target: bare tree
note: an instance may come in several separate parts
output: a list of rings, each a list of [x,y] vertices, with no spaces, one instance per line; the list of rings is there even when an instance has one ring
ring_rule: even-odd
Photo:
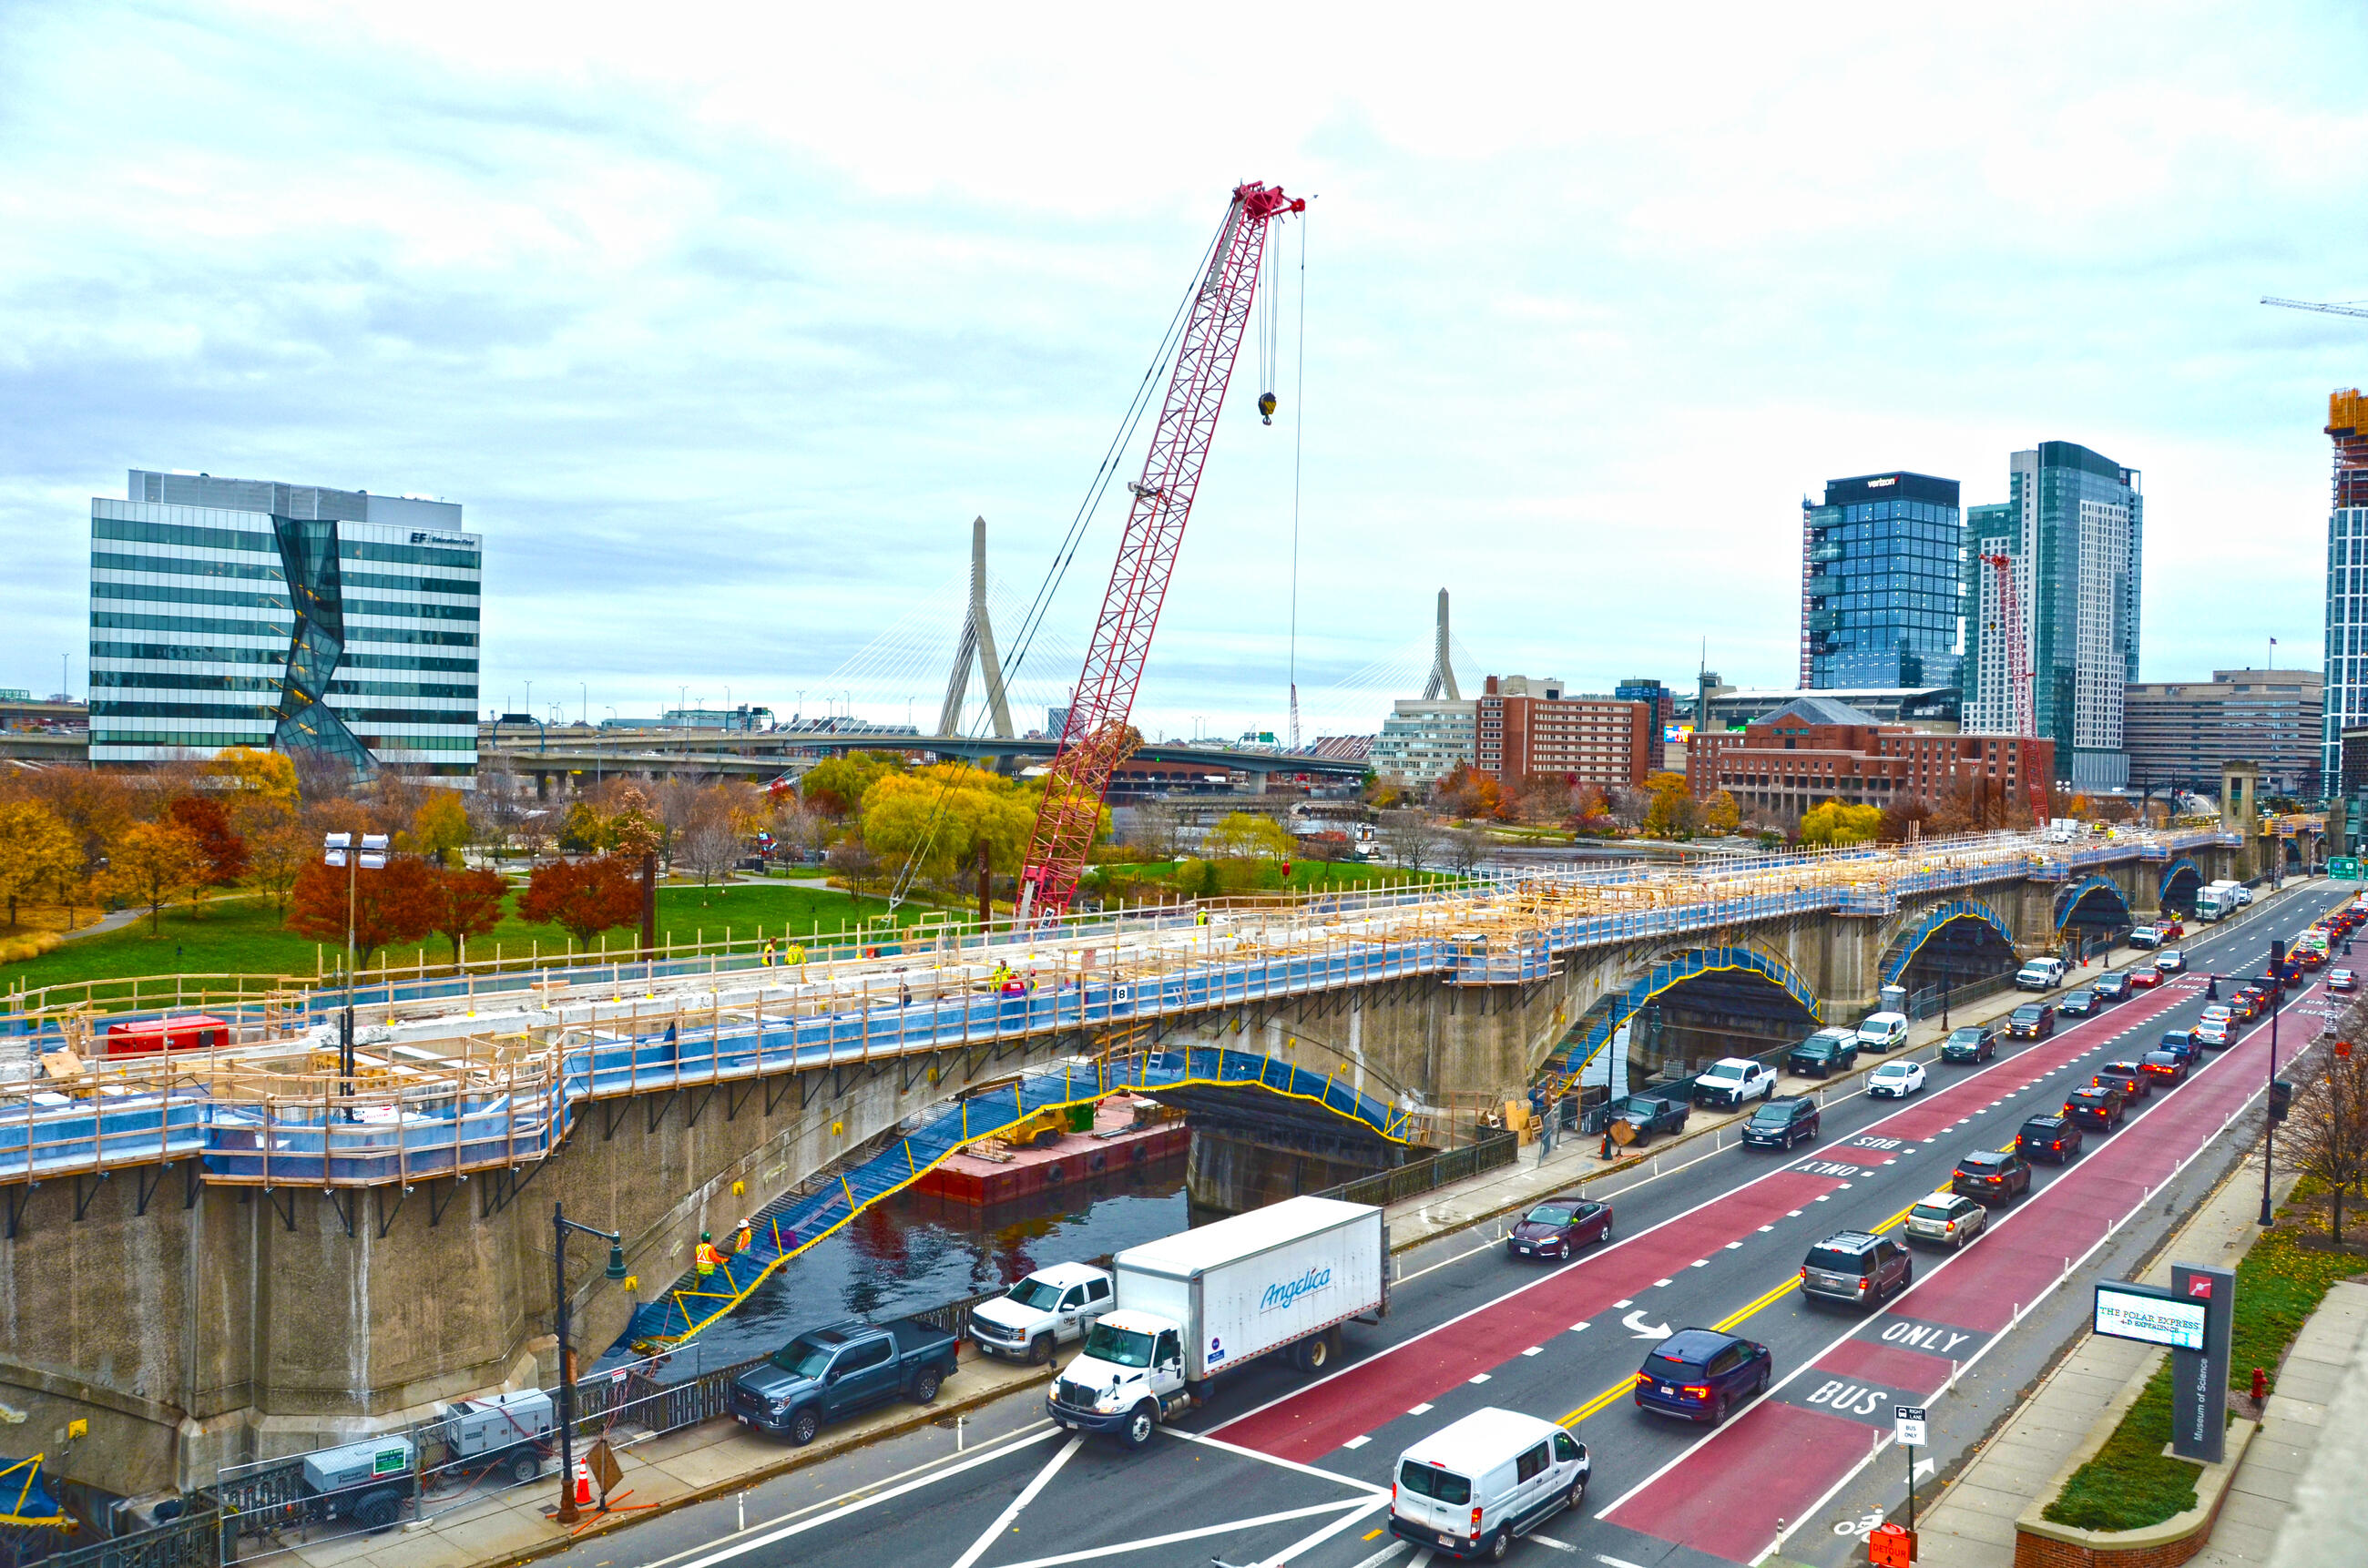
[[[1145,861],[1163,861],[1174,859],[1181,848],[1182,824],[1179,814],[1173,806],[1160,801],[1147,801],[1132,808],[1127,842],[1141,853]]]
[[[846,878],[852,891],[860,892],[867,883],[877,879],[881,869],[881,862],[858,834],[851,833],[831,846],[826,858],[831,869]]]
[[[1424,869],[1425,862],[1437,859],[1442,830],[1422,811],[1407,809],[1383,812],[1379,837],[1395,863],[1416,872]]]
[[[2303,1085],[2291,1106],[2284,1141],[2292,1165],[2327,1187],[2330,1202],[2330,1237],[2341,1243],[2346,1197],[2357,1197],[2368,1180],[2368,1051],[2340,1041],[2326,1054],[2316,1076]],[[2356,1035],[2368,1021],[2368,1008],[2353,1008],[2341,1026],[2345,1036]]]
[[[741,837],[725,814],[713,811],[697,818],[677,835],[677,846],[679,858],[700,874],[703,886],[728,876],[740,854]]]
[[[1444,855],[1450,867],[1461,875],[1469,875],[1477,869],[1488,855],[1491,845],[1488,835],[1481,830],[1459,828],[1448,831],[1444,835]]]

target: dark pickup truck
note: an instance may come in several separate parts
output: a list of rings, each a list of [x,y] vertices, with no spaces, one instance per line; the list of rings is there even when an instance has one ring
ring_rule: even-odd
[[[943,1380],[954,1373],[959,1342],[954,1335],[916,1321],[878,1325],[849,1322],[800,1335],[765,1362],[742,1373],[735,1381],[731,1401],[732,1414],[742,1425],[788,1436],[795,1446],[811,1443],[824,1424],[902,1396],[924,1404],[933,1401]]]
[[[1611,1103],[1604,1118],[1604,1126],[1624,1120],[1635,1131],[1639,1142],[1656,1133],[1683,1131],[1691,1108],[1682,1100],[1637,1095],[1632,1095]]]

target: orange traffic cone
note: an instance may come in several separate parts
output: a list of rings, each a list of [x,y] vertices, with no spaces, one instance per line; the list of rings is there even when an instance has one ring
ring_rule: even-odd
[[[588,1506],[592,1500],[592,1483],[587,1461],[578,1460],[575,1468],[575,1501],[579,1506]]]

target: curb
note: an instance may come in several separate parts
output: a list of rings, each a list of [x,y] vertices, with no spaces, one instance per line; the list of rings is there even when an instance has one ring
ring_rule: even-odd
[[[650,1506],[611,1516],[605,1521],[516,1552],[477,1560],[475,1568],[498,1568],[531,1562],[572,1548],[596,1537],[653,1519],[692,1505],[731,1495],[800,1469],[933,1425],[951,1415],[971,1412],[1053,1379],[1057,1369],[1050,1364],[1017,1383],[976,1392],[960,1400],[914,1408],[896,1421],[859,1432],[846,1432],[838,1441],[819,1440],[804,1448],[787,1450],[779,1460],[720,1482],[699,1487]]]

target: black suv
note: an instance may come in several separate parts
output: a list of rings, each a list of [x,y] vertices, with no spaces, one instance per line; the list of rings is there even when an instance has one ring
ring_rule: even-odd
[[[1971,1025],[1956,1028],[1948,1036],[1941,1048],[1940,1060],[1949,1062],[1976,1063],[1994,1058],[1997,1051],[1998,1031],[1987,1025]]]
[[[1877,1303],[1905,1290],[1913,1278],[1913,1258],[1903,1243],[1897,1240],[1858,1232],[1840,1232],[1812,1247],[1799,1273],[1804,1296],[1865,1305]]]
[[[1842,1029],[1830,1029],[1821,1031],[1792,1049],[1785,1058],[1786,1068],[1794,1074],[1822,1078],[1835,1072],[1848,1070],[1854,1065],[1859,1051],[1854,1033]]]
[[[2127,974],[2120,972],[2112,972],[2100,976],[2089,987],[2100,1004],[2118,1003],[2127,999],[2131,992]]]
[[[2126,1114],[2126,1100],[2120,1089],[2112,1085],[2100,1086],[2092,1085],[2073,1090],[2064,1104],[2062,1116],[2078,1125],[2102,1131],[2111,1131],[2121,1124]]]
[[[2011,1038],[2046,1039],[2054,1033],[2056,1016],[2055,1010],[2050,1004],[2033,1003],[2016,1007],[2009,1018],[2008,1031]]]
[[[1950,1188],[1957,1194],[1983,1201],[2004,1200],[2029,1192],[2033,1175],[2030,1164],[2019,1153],[1984,1148],[1968,1153],[1956,1164]]]
[[[2042,1115],[2029,1118],[2022,1124],[2018,1133],[2016,1152],[2028,1160],[2042,1160],[2059,1165],[2066,1164],[2082,1151],[2084,1136],[2078,1123],[2064,1115]]]
[[[1816,1140],[1820,1127],[1819,1108],[1815,1102],[1804,1097],[1782,1097],[1763,1102],[1745,1122],[1741,1138],[1746,1145],[1791,1149],[1797,1142]]]

